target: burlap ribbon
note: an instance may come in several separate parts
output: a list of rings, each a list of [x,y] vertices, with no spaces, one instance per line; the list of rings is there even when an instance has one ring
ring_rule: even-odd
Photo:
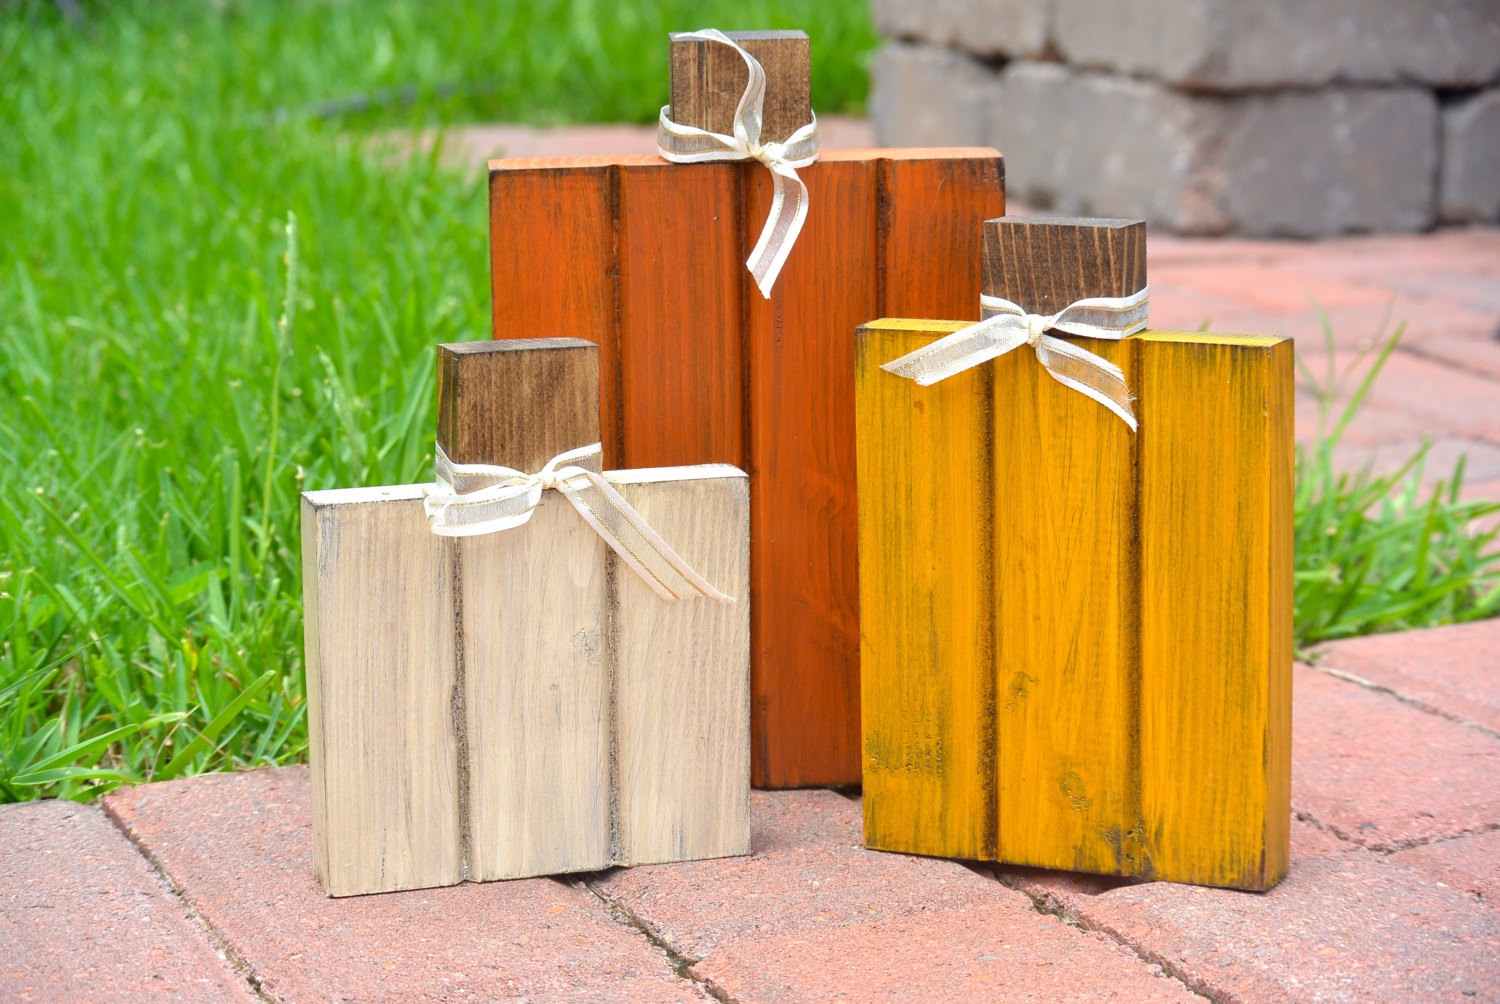
[[[742,47],[716,29],[679,34],[677,38],[712,42],[730,46],[745,60],[750,78],[737,106],[733,122],[733,136],[675,123],[670,117],[671,105],[662,107],[659,119],[658,147],[661,157],[677,163],[755,160],[772,171],[774,186],[771,210],[757,242],[746,263],[763,297],[767,298],[806,220],[809,193],[794,169],[812,164],[819,155],[815,116],[783,142],[762,143],[761,138],[766,76],[763,66]]]
[[[701,596],[723,601],[732,601],[693,570],[646,522],[609,482],[602,472],[602,445],[597,443],[554,456],[536,475],[501,466],[477,464],[455,465],[438,445],[436,449],[436,483],[426,487],[423,504],[433,532],[445,536],[470,536],[518,528],[528,522],[547,489],[560,491],[598,535],[663,599],[672,600]]]
[[[982,320],[880,367],[925,387],[1023,346],[1031,344],[1040,363],[1054,379],[1104,405],[1121,418],[1134,431],[1138,425],[1132,409],[1132,397],[1120,367],[1070,342],[1044,333],[1053,330],[1096,339],[1119,340],[1147,327],[1148,287],[1131,296],[1084,298],[1051,315],[1030,314],[1011,301],[987,295],[981,297]]]

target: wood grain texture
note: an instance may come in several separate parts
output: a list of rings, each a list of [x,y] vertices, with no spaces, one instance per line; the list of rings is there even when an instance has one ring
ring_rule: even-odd
[[[1069,339],[1120,365],[1137,396],[1138,434],[1096,403],[1050,379],[1025,349],[924,390],[874,367],[956,328],[956,324],[893,320],[864,326],[857,379],[864,668],[866,841],[873,847],[1260,890],[1273,886],[1287,871],[1290,812],[1290,673],[1292,658],[1292,361],[1290,341],[1271,337],[1148,332],[1117,342]],[[987,223],[985,291],[1047,313],[1087,295],[1127,296],[1146,281],[1139,226],[1112,221],[1097,228],[1033,219]],[[973,836],[954,820],[968,818],[976,794],[944,786],[945,754],[992,743],[997,841],[975,854]],[[993,649],[948,648],[965,621],[967,591],[993,590]],[[991,467],[988,503],[967,483],[930,487],[935,467],[957,456]],[[995,699],[988,707],[954,680],[985,660]],[[986,503],[993,520],[992,551],[973,542]],[[942,419],[930,394],[958,381]]]
[[[819,162],[799,172],[811,190],[809,220],[768,303],[756,293],[743,266],[769,208],[770,180],[760,164],[667,165],[657,157],[599,157],[491,162],[492,255],[497,336],[578,334],[601,345],[601,422],[609,465],[732,462],[752,472],[754,735],[754,783],[766,787],[857,782],[859,777],[856,535],[854,531],[853,327],[894,307],[918,316],[977,316],[979,280],[975,251],[981,221],[1003,211],[1001,158],[993,149],[825,151]],[[577,177],[599,174],[608,197],[579,196]],[[558,326],[571,318],[605,327],[596,334]],[[554,254],[593,255],[586,275],[576,260],[553,261]],[[569,237],[559,246],[551,233],[560,216]],[[536,279],[535,272],[567,276],[567,282]],[[566,183],[531,176],[565,174]],[[589,226],[605,235],[584,241]]]
[[[1292,645],[1293,352],[1290,339],[1149,331],[1137,338],[1136,382],[1141,428],[1137,443],[1140,499],[1141,628],[1140,752],[1146,859],[1141,872],[1183,881],[1268,889],[1286,874],[1289,852],[1290,720]]]
[[[991,860],[996,858],[994,621],[992,459],[989,455],[993,380],[989,367],[979,367],[928,388],[878,371],[878,366],[957,330],[963,322],[874,322],[861,328],[857,340],[857,404],[860,560],[871,572],[860,576],[865,844],[883,850],[931,854],[938,846],[950,856]]]
[[[610,863],[609,672],[604,631],[606,612],[606,546],[560,493],[548,491],[527,525],[504,532],[460,539],[465,730],[468,750],[469,877],[483,880],[598,869]]]
[[[619,340],[619,422],[623,438],[621,467],[629,468],[717,463],[745,466],[744,344],[739,336],[748,276],[743,265],[742,185],[747,173],[717,164],[675,165],[662,162],[618,173],[620,247],[619,328],[628,335]]]
[[[609,163],[593,158],[581,162],[533,161],[545,169],[497,170],[492,162],[489,185],[493,338],[497,339],[569,337],[588,339],[599,345],[601,371],[610,384],[602,389],[599,436],[604,446],[606,468],[622,465],[619,413],[618,302],[616,240],[617,195],[615,170]]]
[[[599,441],[599,350],[596,344],[576,338],[549,338],[450,343],[437,345],[437,442],[454,463],[503,465],[532,474],[559,453]]]
[[[1000,858],[1009,862],[1090,872],[1132,873],[1136,789],[1132,702],[1136,684],[1135,504],[1130,431],[1116,416],[1093,401],[1049,378],[1030,352],[1016,351],[994,362],[994,424],[996,667],[1000,703],[999,784]],[[1080,339],[1077,343],[1121,366],[1130,381],[1133,370],[1129,345]]]
[[[736,601],[725,603],[699,598],[672,603],[662,602],[638,576],[611,554],[612,635],[616,833],[613,854],[615,864],[640,864],[745,854],[750,852],[749,787],[749,493],[746,475],[730,466],[708,466],[699,468],[631,471],[616,487],[689,564]]]
[[[670,114],[676,123],[725,134],[732,134],[734,114],[748,82],[749,69],[740,54],[721,44],[687,39],[676,33],[670,36]],[[767,77],[762,116],[762,141],[781,142],[811,120],[810,81],[810,41],[803,31],[725,32],[763,66]]]
[[[973,221],[1001,217],[1005,211],[1003,159],[999,156],[935,157],[925,150],[891,150],[879,159],[879,216],[878,225],[880,302],[874,316],[934,318],[977,321],[981,315],[978,297],[982,228]]]
[[[958,324],[890,319],[864,326],[871,354],[858,370],[866,842],[876,848],[1257,890],[1272,888],[1286,873],[1289,851],[1292,562],[1292,365],[1290,342],[1270,337],[1146,332],[1118,343],[1086,343],[1123,366],[1138,396],[1139,433],[1121,448],[1122,422],[1090,419],[1089,402],[1008,356],[989,364],[994,422],[965,446],[933,434],[936,404],[912,384],[870,368],[957,328]],[[993,740],[998,846],[978,853],[961,825],[976,795],[947,786],[938,751],[983,747]],[[948,483],[943,498],[932,497],[933,456],[986,455],[993,465],[993,554],[974,544],[974,488]],[[963,592],[993,580],[993,652],[944,650],[964,623]],[[995,693],[989,711],[954,679],[985,659]],[[985,395],[972,384],[950,408],[952,423],[971,425]]]
[[[1069,217],[1013,216],[985,221],[982,234],[982,293],[1012,300],[1030,313],[1051,314],[1084,297],[1118,297],[1131,295],[1146,285],[1145,222],[1137,220],[1091,219],[1085,222]]]
[[[1080,871],[1131,874],[1137,870],[1138,763],[1134,743],[1138,621],[1135,569],[1136,506],[1131,431],[1107,409],[1050,378],[1029,350],[1013,352],[994,362],[994,433],[995,546],[996,666],[1000,691],[999,792],[1000,854],[1004,861]],[[1145,284],[1144,224],[1011,217],[985,222],[983,240],[983,292],[1010,300],[1031,312],[1051,313],[1084,296],[1128,296]],[[1079,338],[1071,341],[1121,366],[1129,383],[1133,376],[1133,351],[1128,344]]]
[[[752,628],[756,657],[752,678],[757,786],[796,786],[836,783],[859,772],[859,669],[857,552],[854,453],[854,346],[849,334],[874,313],[878,302],[876,226],[878,166],[869,160],[832,160],[806,172],[810,204],[816,206],[769,300],[753,293],[748,297],[750,438],[752,511]],[[772,179],[764,169],[749,175],[749,219],[764,219],[773,199]]]
[[[305,633],[313,803],[314,866],[321,884],[334,896],[452,884],[462,880],[458,749],[449,711],[456,682],[449,544],[429,531],[418,486],[309,492],[302,501]]]

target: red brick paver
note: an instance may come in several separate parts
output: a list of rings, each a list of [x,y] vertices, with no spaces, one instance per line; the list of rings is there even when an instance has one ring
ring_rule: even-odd
[[[1324,645],[1319,650],[1319,667],[1352,675],[1457,720],[1472,722],[1500,735],[1500,618],[1473,623],[1346,640]]]
[[[634,869],[615,873],[599,884],[601,892],[626,909],[694,964],[692,971],[735,1000],[778,1002],[828,1000],[991,1001],[995,1000],[1186,1001],[1193,995],[1110,940],[1086,934],[1038,912],[1026,898],[955,862],[868,851],[863,846],[859,804],[829,791],[755,792],[752,805],[754,855],[747,860],[730,859]]]
[[[1125,887],[1083,899],[1075,913],[1084,924],[1122,939],[1215,999],[1259,1001],[1410,1002],[1493,1000],[1500,996],[1500,916],[1471,896],[1360,848],[1345,854],[1298,859],[1285,881],[1266,895],[1161,883]]]
[[[0,807],[0,820],[0,1001],[118,1000],[123,1001],[248,1002],[257,1000],[248,983],[216,952],[206,931],[97,806],[83,806],[67,801],[48,801]]]
[[[1457,838],[1417,847],[1392,855],[1391,860],[1416,869],[1450,886],[1476,895],[1493,907],[1500,907],[1500,830],[1492,830],[1485,833]]]
[[[1312,818],[1339,837],[1376,850],[1386,851],[1500,826],[1500,740],[1411,706],[1389,696],[1299,665],[1294,673],[1292,805],[1296,813]]]
[[[339,899],[325,898],[312,873],[308,772],[300,767],[153,784],[109,795],[107,808],[147,853],[181,885],[185,895],[253,970],[265,992],[280,1000],[442,1001],[461,1000],[676,1002],[710,1000],[695,983],[675,975],[665,955],[633,929],[611,916],[606,906],[586,888],[562,880],[538,879]]]

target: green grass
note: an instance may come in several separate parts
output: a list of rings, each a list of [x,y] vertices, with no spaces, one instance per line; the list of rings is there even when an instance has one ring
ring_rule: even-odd
[[[1333,455],[1347,427],[1363,405],[1405,328],[1400,324],[1388,338],[1379,338],[1342,373],[1333,370],[1333,339],[1324,316],[1325,357],[1330,368],[1321,376],[1301,367],[1318,400],[1320,434],[1314,442],[1297,450],[1296,525],[1295,639],[1300,656],[1313,657],[1308,648],[1319,642],[1366,634],[1474,620],[1500,615],[1500,519],[1500,503],[1460,500],[1465,467],[1462,457],[1451,475],[1423,493],[1422,485],[1428,450],[1426,444],[1395,471],[1379,474],[1367,470],[1339,473]],[[1333,403],[1356,370],[1363,370],[1343,407],[1336,410]]]
[[[524,121],[652,120],[664,99],[667,30],[804,25],[815,40],[819,108],[858,110],[873,38],[863,0],[814,3],[731,0],[653,4],[510,2],[211,3],[194,1],[93,4],[78,27],[62,22],[52,4],[0,5],[0,800],[89,796],[122,781],[302,759],[305,755],[297,496],[300,488],[407,482],[428,476],[433,418],[432,344],[488,335],[486,209],[477,172],[462,178],[429,157],[408,162],[364,154],[350,133],[473,119]],[[361,108],[357,115],[329,115],[330,106]]]
[[[81,25],[64,23],[51,3],[0,4],[0,802],[44,796],[87,798],[123,781],[300,760],[305,756],[297,497],[300,488],[407,482],[428,477],[432,435],[434,343],[487,336],[486,217],[479,177],[453,174],[433,155],[402,161],[366,153],[351,135],[475,119],[540,122],[651,120],[665,97],[665,32],[683,27],[806,27],[814,40],[816,102],[821,111],[857,111],[865,97],[865,61],[874,44],[865,1],[680,0],[658,4],[365,0],[359,3],[118,2],[87,5]],[[1340,483],[1318,451],[1304,457],[1299,502],[1299,641],[1494,612],[1493,580],[1478,573],[1478,544],[1460,531],[1465,511],[1444,500],[1432,516],[1382,482]],[[1406,610],[1400,576],[1433,601]]]

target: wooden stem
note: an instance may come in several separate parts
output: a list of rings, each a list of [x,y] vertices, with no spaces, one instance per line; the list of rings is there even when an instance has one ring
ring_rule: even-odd
[[[984,222],[982,249],[982,293],[1013,301],[1030,313],[1053,314],[1081,298],[1130,296],[1146,285],[1145,223],[1137,220],[1009,216]]]
[[[748,69],[742,57],[725,45],[683,38],[681,34],[671,34],[670,73],[671,116],[677,123],[726,134],[732,133],[734,115],[748,80]],[[762,141],[781,142],[811,120],[809,37],[802,31],[725,32],[764,66],[767,78],[762,121]]]
[[[559,453],[599,441],[599,347],[592,342],[570,338],[551,338],[438,344],[438,402],[437,441],[452,461],[461,464],[479,463],[505,465],[531,474]]]

